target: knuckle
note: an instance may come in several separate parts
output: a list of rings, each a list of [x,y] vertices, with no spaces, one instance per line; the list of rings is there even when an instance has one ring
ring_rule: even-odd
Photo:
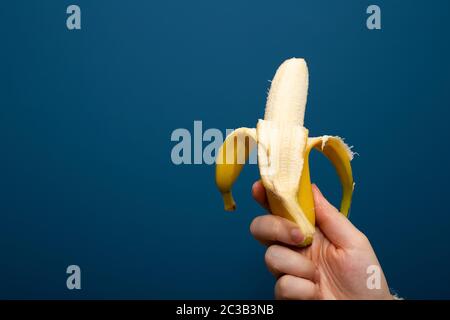
[[[282,226],[282,225],[279,219],[275,219],[275,217],[272,222],[272,227],[273,237],[274,239],[272,240],[280,241],[280,237]]]
[[[250,225],[250,231],[252,235],[255,235],[258,231],[260,223],[260,221],[262,218],[263,217],[259,216],[255,218],[254,218]]]
[[[284,300],[289,299],[289,276],[285,275],[281,277],[280,277],[276,283],[275,288],[275,296],[279,299],[280,299]]]
[[[281,227],[279,221],[270,215],[260,216],[255,218],[252,222],[250,226],[250,231],[253,236],[257,236],[267,238],[266,240],[277,240],[278,234]]]
[[[278,270],[277,266],[276,257],[277,259],[277,254],[279,250],[279,246],[275,245],[270,245],[266,251],[265,256],[265,262],[268,267],[275,270]]]
[[[360,231],[358,231],[358,240],[359,246],[363,247],[370,246],[370,241],[366,235]]]

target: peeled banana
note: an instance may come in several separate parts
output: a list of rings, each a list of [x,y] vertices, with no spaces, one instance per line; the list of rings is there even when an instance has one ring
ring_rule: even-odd
[[[278,68],[270,88],[265,111],[264,120],[259,120],[256,128],[240,128],[232,132],[225,140],[218,152],[216,160],[216,184],[223,198],[226,211],[234,210],[236,206],[231,191],[233,185],[254,148],[257,148],[258,165],[262,182],[265,188],[270,208],[272,213],[288,219],[296,223],[304,236],[304,241],[299,246],[306,246],[311,244],[315,230],[315,213],[309,167],[309,154],[313,148],[322,152],[334,165],[342,185],[341,213],[348,217],[354,185],[350,162],[354,154],[341,138],[336,136],[308,137],[308,129],[303,127],[308,88],[308,70],[306,62],[302,59],[293,58],[287,60]]]

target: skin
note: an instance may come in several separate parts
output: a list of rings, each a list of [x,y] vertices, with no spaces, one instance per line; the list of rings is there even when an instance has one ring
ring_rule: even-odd
[[[367,237],[326,200],[316,185],[313,185],[313,191],[316,215],[316,232],[311,246],[304,248],[295,247],[304,239],[298,227],[293,222],[278,216],[270,214],[256,217],[251,224],[250,229],[253,236],[260,242],[268,247],[265,256],[266,265],[276,279],[275,290],[275,298],[292,300],[333,299],[393,299],[376,255]],[[252,192],[253,196],[258,203],[268,210],[265,188],[259,180],[253,185]],[[369,266],[377,266],[381,276],[381,288],[368,289],[368,278],[374,273],[367,273]]]

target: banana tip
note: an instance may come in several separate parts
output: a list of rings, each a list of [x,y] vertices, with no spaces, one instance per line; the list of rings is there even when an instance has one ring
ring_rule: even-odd
[[[224,192],[226,193],[222,193],[222,195],[224,203],[224,209],[227,211],[233,211],[236,209],[236,205],[232,195],[231,192]]]

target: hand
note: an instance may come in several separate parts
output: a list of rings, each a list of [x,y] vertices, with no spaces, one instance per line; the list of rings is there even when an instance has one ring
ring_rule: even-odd
[[[277,279],[275,287],[275,298],[281,299],[392,299],[386,280],[379,263],[367,237],[362,233],[346,218],[324,198],[317,186],[313,185],[316,219],[316,232],[311,246],[304,248],[295,247],[304,240],[300,230],[292,221],[270,214],[254,218],[250,228],[252,235],[259,241],[268,246],[265,256],[265,260],[269,270]],[[264,207],[268,209],[265,189],[259,180],[252,188],[253,197]],[[372,274],[367,272],[370,266],[377,269],[380,279],[378,288],[368,285],[368,280]]]

